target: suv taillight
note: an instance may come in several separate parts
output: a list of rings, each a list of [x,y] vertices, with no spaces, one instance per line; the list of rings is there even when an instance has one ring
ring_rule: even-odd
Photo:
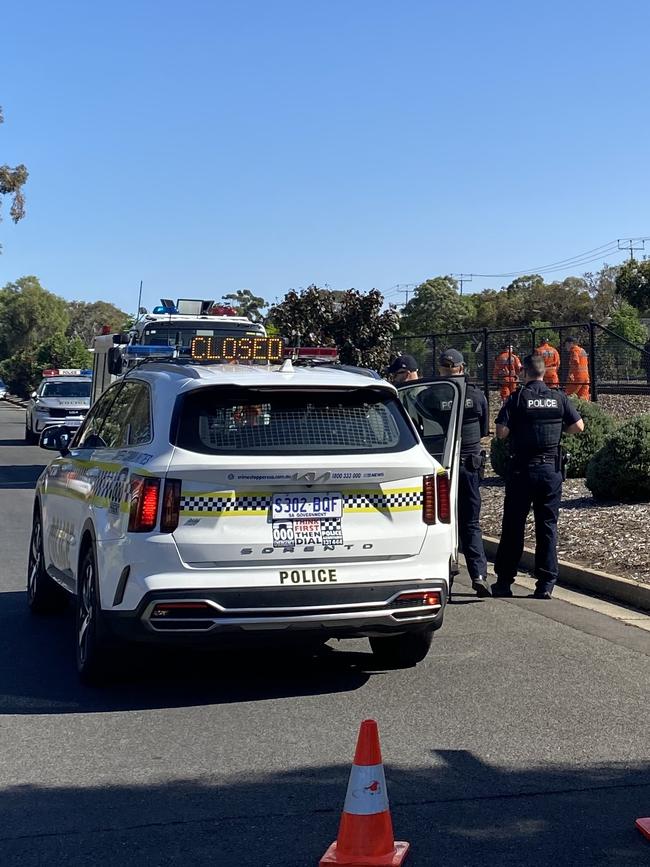
[[[145,477],[135,475],[131,476],[130,491],[131,496],[128,532],[150,532],[155,528],[157,521],[160,484],[160,479],[152,477]]]
[[[436,477],[433,475],[423,476],[423,507],[422,516],[425,524],[432,525],[436,523]]]
[[[160,529],[161,533],[171,533],[175,531],[179,522],[181,491],[181,481],[174,479],[166,479],[163,491]]]
[[[438,512],[438,518],[443,523],[450,523],[451,519],[450,490],[450,481],[447,472],[441,472],[436,477]]]

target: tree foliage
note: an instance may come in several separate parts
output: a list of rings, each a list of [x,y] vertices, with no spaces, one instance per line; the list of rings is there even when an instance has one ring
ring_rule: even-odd
[[[470,296],[461,296],[458,291],[458,283],[450,276],[439,276],[428,280],[416,287],[413,298],[406,304],[402,312],[401,329],[407,335],[421,335],[461,330],[472,323],[474,311]]]
[[[268,303],[263,297],[254,295],[250,289],[240,289],[235,292],[223,296],[223,301],[232,305],[236,310],[239,315],[244,316],[255,322],[261,322],[264,318],[262,311],[268,307]]]
[[[288,338],[292,345],[315,346],[337,346],[342,362],[377,369],[383,368],[389,362],[391,341],[399,327],[399,315],[393,308],[383,310],[384,299],[381,293],[374,289],[366,294],[353,289],[335,292],[311,285],[299,293],[291,289],[282,301],[269,310],[269,322],[281,336]]]
[[[16,223],[25,216],[25,205],[23,189],[28,177],[28,172],[25,166],[21,164],[15,167],[11,167],[5,163],[0,166],[0,208],[2,203],[2,197],[7,196],[11,197],[10,215],[12,220]],[[0,125],[4,120],[1,106],[0,109]]]
[[[36,276],[26,276],[6,285],[0,291],[0,358],[4,358],[22,350],[33,347],[53,334],[66,332],[69,325],[69,318],[66,300],[45,290]]]
[[[69,302],[43,288],[36,276],[26,276],[4,286],[0,291],[0,355],[2,376],[13,393],[24,396],[32,391],[40,379],[42,370],[47,367],[92,368],[92,356],[89,350],[93,337],[99,333],[103,325],[108,325],[117,332],[126,326],[127,315],[108,302]]]
[[[291,345],[314,346],[334,346],[333,326],[336,316],[336,303],[331,292],[312,284],[299,293],[294,290],[287,292],[283,300],[269,310],[268,321],[277,328],[279,334],[290,341]]]
[[[339,348],[341,361],[348,364],[370,367],[377,370],[383,369],[390,361],[391,341],[400,326],[399,313],[393,308],[382,310],[384,299],[382,294],[374,289],[367,293],[351,289],[343,294],[340,302],[337,306],[333,332],[335,341]]]
[[[639,262],[633,259],[624,264],[620,269],[616,278],[616,289],[621,296],[640,311],[650,310],[650,259]]]
[[[92,355],[80,338],[76,337],[71,339],[62,333],[56,333],[31,348],[18,351],[0,365],[0,371],[11,392],[21,397],[27,397],[37,386],[41,378],[43,369],[50,367],[59,368],[92,368]]]
[[[72,301],[67,303],[69,322],[65,332],[71,337],[78,337],[86,347],[90,347],[94,337],[101,333],[102,326],[108,326],[111,332],[119,332],[127,328],[129,319],[128,315],[113,304],[103,301],[92,302]]]

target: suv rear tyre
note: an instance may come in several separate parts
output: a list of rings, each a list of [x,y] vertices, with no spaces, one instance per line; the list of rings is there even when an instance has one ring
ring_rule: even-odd
[[[369,639],[370,645],[377,662],[387,668],[394,668],[411,667],[423,661],[428,653],[433,639],[434,631],[433,626],[395,636],[373,637]]]
[[[35,433],[30,429],[26,422],[25,427],[25,442],[28,444],[35,444],[37,441],[37,437]]]
[[[105,626],[103,622],[99,600],[96,560],[93,547],[90,545],[82,558],[79,573],[76,603],[76,661],[80,680],[87,685],[98,685],[104,681],[109,672],[109,655],[110,649]]]
[[[36,511],[34,515],[28,558],[27,581],[27,587],[28,603],[32,612],[36,614],[43,614],[56,612],[62,610],[67,605],[68,597],[66,591],[51,578],[46,571],[44,562],[42,521],[40,512]]]

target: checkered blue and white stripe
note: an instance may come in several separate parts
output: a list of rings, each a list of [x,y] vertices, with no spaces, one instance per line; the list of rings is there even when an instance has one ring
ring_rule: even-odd
[[[260,513],[268,510],[271,504],[271,495],[253,494],[239,495],[217,492],[213,493],[183,492],[181,498],[181,511],[185,513],[208,513],[222,515],[228,515]],[[422,492],[418,490],[403,490],[394,492],[378,493],[357,491],[343,496],[343,511],[405,510],[421,508],[422,502]],[[338,525],[332,524],[332,531],[336,530]]]

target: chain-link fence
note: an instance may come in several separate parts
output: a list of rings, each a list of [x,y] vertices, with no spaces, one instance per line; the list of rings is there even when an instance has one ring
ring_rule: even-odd
[[[580,397],[597,400],[598,390],[614,392],[650,392],[650,340],[643,346],[631,342],[600,323],[590,322],[540,328],[520,327],[505,329],[482,329],[470,331],[438,333],[429,335],[399,336],[393,340],[393,355],[410,354],[418,361],[420,376],[436,375],[438,358],[445,349],[454,348],[463,354],[468,378],[482,387],[486,394],[491,390],[502,390],[502,395],[515,388],[519,379],[521,360],[535,350],[546,351],[550,366],[555,372],[555,384]]]

